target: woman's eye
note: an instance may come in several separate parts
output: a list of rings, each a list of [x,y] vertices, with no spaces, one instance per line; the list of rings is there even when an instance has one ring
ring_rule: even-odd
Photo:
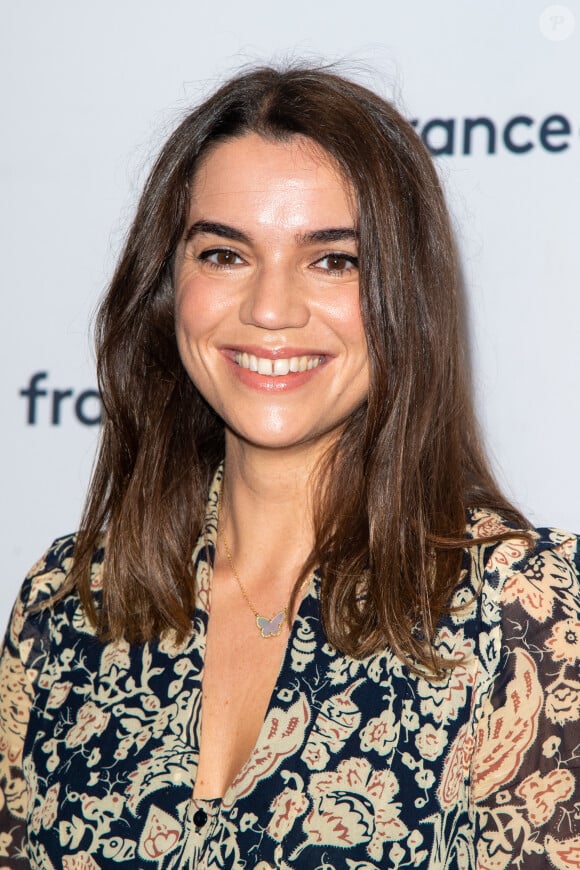
[[[332,273],[343,273],[358,268],[358,258],[354,256],[337,253],[333,253],[327,255],[316,261],[315,266]]]
[[[242,258],[235,252],[230,249],[220,248],[203,251],[198,255],[198,259],[211,265],[217,268],[226,268],[238,265],[243,262]]]

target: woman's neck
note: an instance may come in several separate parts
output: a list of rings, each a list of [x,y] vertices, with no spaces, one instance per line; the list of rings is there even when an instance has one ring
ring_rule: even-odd
[[[220,523],[221,529],[225,532],[234,562],[240,575],[254,578],[259,586],[269,578],[285,587],[296,578],[311,551],[314,541],[312,505],[312,480],[316,462],[311,452],[304,450],[265,450],[242,443],[234,437],[226,438],[226,457]]]

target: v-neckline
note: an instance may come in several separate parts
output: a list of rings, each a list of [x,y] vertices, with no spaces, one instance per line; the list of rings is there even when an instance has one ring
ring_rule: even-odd
[[[201,749],[201,730],[203,722],[203,681],[205,666],[207,631],[211,609],[211,590],[217,538],[218,506],[219,492],[223,478],[223,462],[217,469],[210,487],[206,511],[204,532],[196,548],[197,557],[201,557],[196,569],[196,610],[202,614],[205,630],[203,637],[197,645],[197,649],[201,665],[197,678],[200,701],[195,730],[195,739],[198,768]],[[256,756],[265,745],[265,731],[273,710],[276,709],[276,698],[285,675],[291,668],[292,650],[298,628],[302,623],[307,607],[307,599],[311,596],[317,597],[317,573],[313,571],[306,585],[283,652],[280,666],[270,694],[265,714],[259,729],[255,743],[247,758],[225,790],[223,797],[195,797],[195,782],[193,787],[192,798],[196,804],[230,807],[234,804],[240,795],[240,791],[236,786],[244,781],[244,777]]]

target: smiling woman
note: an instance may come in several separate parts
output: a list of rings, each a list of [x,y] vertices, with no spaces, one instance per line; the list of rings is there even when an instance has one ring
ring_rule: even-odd
[[[256,69],[229,81],[184,120],[165,145],[152,171],[97,323],[98,371],[105,414],[100,451],[79,534],[58,540],[30,572],[14,610],[0,665],[0,846],[5,866],[205,868],[440,868],[573,867],[580,836],[577,750],[579,630],[578,538],[565,532],[532,529],[497,489],[478,440],[460,334],[457,267],[447,212],[429,153],[413,129],[387,101],[325,69]]]
[[[306,447],[311,458],[325,451],[346,419],[364,403],[368,390],[368,360],[360,306],[353,190],[333,160],[307,139],[296,136],[286,142],[272,142],[253,132],[216,145],[204,160],[192,186],[187,235],[177,252],[175,276],[177,342],[186,371],[206,400],[226,424],[227,450],[240,452],[239,438],[247,445]]]

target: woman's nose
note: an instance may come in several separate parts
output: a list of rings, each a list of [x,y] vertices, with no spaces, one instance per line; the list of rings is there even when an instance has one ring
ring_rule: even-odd
[[[308,322],[310,313],[301,278],[292,267],[277,264],[267,267],[260,267],[248,280],[245,294],[240,311],[240,317],[243,323],[258,326],[264,329],[274,330],[304,327]]]

